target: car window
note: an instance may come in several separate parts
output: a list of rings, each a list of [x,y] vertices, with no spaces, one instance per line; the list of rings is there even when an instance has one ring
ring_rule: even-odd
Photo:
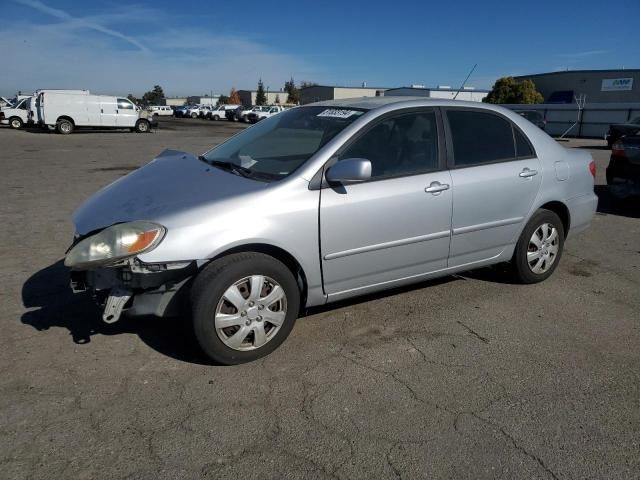
[[[447,110],[446,114],[450,128],[453,146],[454,166],[468,166],[494,162],[514,158],[515,154],[514,138],[511,123],[498,115],[484,112],[468,110]]]
[[[26,99],[25,99],[16,107],[19,109],[26,110],[28,106],[28,103]]]
[[[372,178],[381,178],[415,174],[434,170],[438,168],[437,128],[435,113],[431,111],[402,114],[382,120],[364,133],[339,155],[339,159],[356,158],[363,158],[369,160],[372,165]]]
[[[120,98],[119,99],[118,97],[117,102],[118,109],[128,109],[132,110],[134,109],[133,104],[131,104],[128,100]]]
[[[535,155],[529,143],[526,139],[521,131],[516,128],[513,129],[516,146],[516,153],[518,157],[530,157]]]
[[[629,122],[632,124],[640,124],[640,117],[637,117],[633,119]]]

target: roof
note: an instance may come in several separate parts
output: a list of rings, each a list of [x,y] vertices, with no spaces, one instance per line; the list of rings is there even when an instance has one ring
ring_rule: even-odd
[[[346,89],[363,90],[363,89],[367,90],[371,89],[372,90],[389,90],[389,87],[361,86],[351,86],[329,85],[308,85],[301,88],[300,90],[304,90],[304,89],[316,87],[317,88],[337,88]]]
[[[319,106],[336,107],[357,108],[371,110],[394,104],[400,104],[404,108],[415,106],[448,106],[484,108],[495,110],[502,110],[502,107],[491,104],[468,101],[443,99],[423,97],[399,96],[386,96],[382,97],[362,97],[343,99],[322,101],[303,105],[306,106]]]
[[[420,87],[399,87],[395,88],[387,89],[387,91],[402,90],[430,91],[436,91],[457,92],[458,90],[457,88],[425,87],[424,88]],[[465,87],[460,90],[460,92],[474,92],[487,93],[491,91],[487,89],[481,89],[473,87],[474,88]]]
[[[640,73],[640,69],[605,69],[599,70],[595,69],[593,70],[564,70],[552,72],[548,72],[528,75],[524,75],[514,76],[514,78],[527,78],[545,76],[555,75],[572,74],[583,74],[592,73],[601,74],[614,73],[623,75],[626,74],[636,74]]]

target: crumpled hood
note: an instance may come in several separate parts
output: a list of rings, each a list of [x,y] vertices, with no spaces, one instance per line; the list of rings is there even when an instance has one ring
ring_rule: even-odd
[[[170,150],[166,150],[150,163],[119,179],[98,192],[84,203],[74,212],[73,219],[76,229],[76,233],[82,235],[118,223],[136,220],[147,220],[162,223],[162,219],[196,207],[263,189],[267,184],[238,176],[210,166],[189,153]]]

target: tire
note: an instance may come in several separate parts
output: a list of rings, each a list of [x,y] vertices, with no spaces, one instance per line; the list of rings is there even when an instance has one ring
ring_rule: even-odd
[[[241,120],[243,121],[241,122],[248,123],[248,120],[247,115],[243,115]]]
[[[221,120],[220,119],[219,115],[213,115],[212,120],[217,121]]]
[[[295,323],[300,307],[300,291],[294,275],[284,264],[272,257],[261,253],[248,252],[228,255],[212,262],[197,276],[191,290],[192,316],[195,336],[205,354],[214,361],[221,364],[230,365],[249,362],[267,355],[276,349],[289,335]],[[257,277],[264,278],[263,289],[254,297],[251,287],[254,283],[251,279]],[[234,306],[225,296],[227,291],[236,292],[235,301],[240,308]],[[229,326],[220,328],[220,324],[216,322],[224,315],[228,315]],[[272,294],[279,299],[269,304],[260,304]],[[280,326],[270,323],[269,317],[276,322],[280,322]],[[261,333],[265,335],[260,340],[255,336]],[[284,297],[280,298],[277,292],[284,292]],[[256,304],[250,303],[252,297]],[[280,290],[273,286],[278,285]]]
[[[193,119],[197,118],[197,114],[196,113],[192,113],[191,115],[191,119],[192,117]]]
[[[544,209],[539,209],[532,217],[524,229],[519,239],[511,262],[515,280],[521,283],[527,284],[538,283],[548,278],[554,271],[558,265],[562,254],[565,236],[564,226],[559,216],[554,212]],[[533,241],[536,234],[537,242]]]
[[[23,127],[23,121],[18,117],[13,117],[9,119],[9,124],[12,129],[19,129]]]
[[[56,127],[57,132],[64,135],[67,135],[72,133],[74,129],[74,127],[73,123],[69,120],[65,119],[62,119],[57,122]]]
[[[135,129],[136,133],[146,133],[150,131],[150,125],[148,121],[144,119],[141,119],[136,122]]]

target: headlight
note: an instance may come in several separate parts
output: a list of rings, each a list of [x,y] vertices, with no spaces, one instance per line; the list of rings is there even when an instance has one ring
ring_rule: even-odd
[[[114,225],[107,228],[96,234],[79,242],[67,255],[64,264],[69,267],[95,266],[116,262],[123,259],[155,248],[161,242],[166,230],[163,226],[151,222],[141,221],[136,221]]]

